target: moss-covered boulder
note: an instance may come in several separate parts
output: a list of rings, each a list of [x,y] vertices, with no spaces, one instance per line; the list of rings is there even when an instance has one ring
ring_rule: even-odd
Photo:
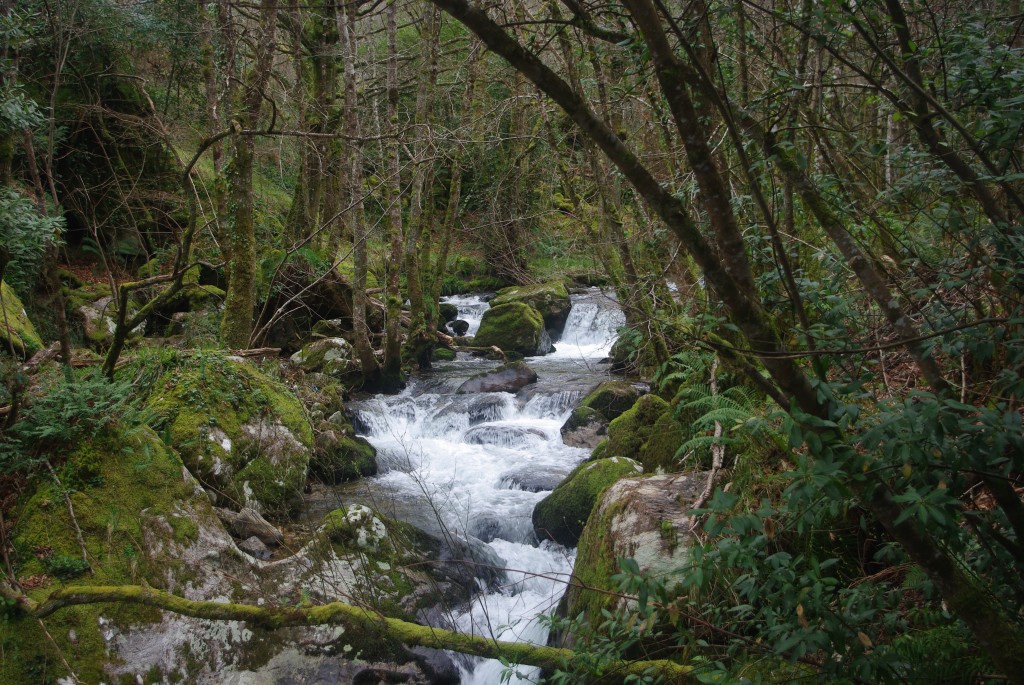
[[[692,523],[689,506],[700,496],[706,482],[706,474],[699,472],[683,475],[660,475],[621,479],[605,490],[579,538],[573,577],[559,612],[574,618],[583,612],[585,619],[596,623],[603,621],[601,610],[614,610],[620,601],[612,576],[621,572],[618,561],[621,557],[634,559],[642,571],[666,580],[678,579],[689,558]]]
[[[21,301],[10,287],[4,282],[0,280],[0,350],[7,352],[13,348],[16,354],[23,357],[29,357],[42,348],[43,344],[32,323],[29,319]]]
[[[316,426],[314,451],[310,465],[311,471],[321,482],[331,485],[377,474],[376,450],[368,441],[356,435],[351,423],[339,412]]]
[[[443,347],[437,347],[432,351],[431,358],[433,362],[452,361],[456,359],[456,351]]]
[[[479,347],[488,347],[495,346],[506,352],[513,352],[525,356],[537,355],[546,337],[543,317],[537,310],[527,304],[513,302],[497,306],[493,306],[484,313],[480,326],[472,344]]]
[[[634,406],[635,402],[645,393],[632,384],[624,381],[611,380],[602,382],[583,399],[580,406],[592,408],[598,411],[610,422],[615,419]]]
[[[52,477],[41,477],[14,510],[10,557],[18,581],[37,602],[62,585],[109,585],[138,584],[143,580],[157,588],[167,588],[173,577],[183,582],[202,582],[183,550],[196,547],[202,528],[219,526],[208,500],[175,453],[166,447],[151,429],[112,427],[75,447],[55,469],[61,485]],[[15,615],[0,622],[0,682],[10,685],[34,685],[66,677],[65,658],[75,667],[79,683],[120,682],[109,670],[118,666],[110,656],[111,640],[129,627],[161,623],[159,611],[134,604],[107,604],[64,608],[46,619],[46,635],[36,620]],[[76,535],[75,524],[82,533],[85,555]],[[66,492],[74,512],[74,523],[64,498]]]
[[[675,419],[673,410],[660,415],[656,421],[647,440],[642,447],[638,458],[644,466],[645,471],[652,473],[658,471],[669,473],[680,470],[680,457],[676,456],[678,449],[688,438],[688,431]]]
[[[358,372],[358,364],[353,353],[353,348],[346,339],[339,337],[331,337],[316,340],[306,345],[300,350],[292,355],[290,359],[291,363],[301,369],[308,372],[321,372],[339,379],[348,377]]]
[[[87,345],[97,351],[103,352],[110,346],[116,327],[116,322],[118,315],[118,310],[112,295],[105,295],[95,300],[86,302],[74,308],[74,320],[81,325],[81,332],[83,340]],[[147,324],[143,320],[129,335],[129,340],[136,340],[145,334]],[[128,305],[128,316],[132,317],[139,308],[139,303],[129,300]],[[85,287],[76,291],[80,297],[96,289],[92,287]],[[74,301],[80,301],[77,296]]]
[[[495,307],[514,302],[529,305],[542,315],[546,329],[551,330],[560,335],[564,328],[571,308],[571,301],[568,292],[563,282],[553,281],[544,283],[511,287],[500,290],[491,302],[491,306]]]
[[[585,462],[572,471],[554,491],[536,505],[532,517],[534,527],[539,538],[553,540],[567,546],[576,545],[593,508],[600,494],[613,483],[624,477],[636,475],[643,472],[643,467],[633,459],[613,457],[612,458]]]
[[[606,438],[609,422],[599,411],[590,407],[580,406],[573,410],[572,414],[561,427],[560,432],[564,444],[571,446],[592,449],[596,447],[600,442]]]
[[[170,444],[177,449],[188,468],[222,505],[231,507],[250,506],[272,520],[285,519],[296,512],[305,483],[313,438],[312,431],[301,403],[283,387],[248,363],[219,354],[204,353],[179,360],[179,365],[166,373],[156,382],[148,402]]]
[[[452,322],[458,318],[458,308],[456,305],[449,303],[441,302],[438,306],[438,310],[440,315],[440,319],[442,322],[441,327],[443,328],[444,324]]]
[[[658,396],[649,394],[643,396],[631,407],[610,423],[607,429],[608,439],[595,447],[591,459],[599,459],[614,456],[625,456],[638,459],[647,473],[679,471],[679,463],[676,453],[679,447],[688,437],[686,429],[676,418],[670,405]]]

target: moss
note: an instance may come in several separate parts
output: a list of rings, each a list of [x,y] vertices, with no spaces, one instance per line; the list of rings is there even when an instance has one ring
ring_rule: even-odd
[[[674,419],[673,412],[669,411],[661,415],[655,422],[647,441],[642,447],[638,458],[644,466],[645,471],[652,472],[659,470],[666,472],[679,471],[679,461],[676,457],[676,451],[683,444],[686,432],[681,424]]]
[[[618,601],[616,584],[611,581],[612,576],[620,572],[612,543],[611,523],[622,511],[625,504],[622,500],[602,508],[599,516],[588,522],[580,537],[573,569],[573,580],[566,592],[565,601],[567,616],[574,618],[583,613],[585,617],[593,617],[600,622],[603,610],[613,611]],[[583,588],[592,588],[596,591],[589,591]]]
[[[42,348],[43,344],[32,323],[28,318],[23,305],[21,301],[7,283],[0,280],[0,349],[7,352],[12,346],[17,354],[27,358]]]
[[[111,296],[112,292],[109,284],[103,283],[84,283],[79,287],[65,289],[63,293],[65,300],[66,309],[73,313],[83,306],[90,305],[98,300],[102,298]]]
[[[644,471],[639,463],[631,459],[614,457],[582,463],[558,485],[553,492],[538,503],[533,512],[533,523],[539,537],[552,539],[570,547],[576,544],[601,493],[612,484],[623,477],[635,475]]]
[[[581,403],[580,407],[587,407],[595,409],[611,422],[633,406],[642,393],[632,384],[622,381],[605,381],[587,395]]]
[[[325,483],[331,485],[349,481],[372,475],[377,473],[376,451],[372,445],[364,439],[354,435],[351,426],[337,426],[328,423],[326,428],[317,435],[314,455],[311,464],[311,469],[315,476]]]
[[[436,362],[439,361],[452,361],[456,359],[456,352],[447,348],[438,347],[433,350],[432,355],[432,360]]]
[[[167,558],[150,558],[139,548],[160,526],[145,526],[147,519],[158,516],[187,521],[178,510],[184,500],[201,507],[206,503],[196,499],[192,484],[183,479],[183,463],[148,429],[116,429],[84,443],[69,456],[69,463],[76,461],[93,464],[99,476],[95,485],[80,484],[71,495],[75,516],[83,534],[92,572],[68,581],[67,585],[115,585],[137,583],[142,579],[159,588],[165,581],[168,565],[175,563]],[[159,610],[141,605],[117,604],[68,607],[44,620],[56,647],[33,619],[21,618],[0,622],[0,643],[5,657],[0,661],[0,682],[11,685],[53,683],[66,675],[61,655],[73,665],[82,682],[101,682],[109,680],[103,669],[107,662],[107,646],[100,631],[100,617],[118,627],[160,622]],[[52,560],[60,556],[81,559],[81,552],[62,496],[50,478],[44,478],[16,508],[16,521],[12,533],[14,570],[19,579],[40,578],[53,567]],[[29,592],[33,599],[40,600],[62,584],[51,577],[49,583]],[[196,529],[194,520],[181,527]],[[177,533],[167,537],[177,539]]]
[[[491,302],[491,306],[495,307],[514,302],[529,305],[542,315],[545,327],[561,331],[564,326],[571,308],[571,303],[568,291],[560,280],[536,284],[514,286],[500,290]]]
[[[528,305],[516,302],[492,307],[485,312],[478,331],[474,339],[474,345],[482,347],[496,346],[507,352],[515,352],[527,356],[536,354],[544,329],[544,321],[539,312]]]
[[[602,455],[607,457],[618,456],[633,458],[639,460],[643,458],[643,447],[654,434],[654,426],[663,415],[671,412],[669,404],[656,395],[644,395],[632,407],[610,423],[608,430],[609,441]],[[644,469],[649,468],[645,462]],[[658,466],[652,465],[651,470]]]
[[[456,305],[442,302],[438,306],[438,310],[441,320],[446,323],[456,320],[458,317],[458,308]]]
[[[265,506],[267,515],[283,516],[294,510],[300,500],[313,439],[312,431],[301,403],[283,387],[248,364],[227,359],[222,353],[206,353],[179,356],[174,367],[156,381],[147,406],[157,415],[157,424],[170,444],[177,449],[189,470],[203,483],[229,495],[236,502],[245,502],[246,481],[257,506]]]

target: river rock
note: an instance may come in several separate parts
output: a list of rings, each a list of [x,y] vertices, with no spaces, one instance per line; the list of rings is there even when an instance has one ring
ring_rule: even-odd
[[[537,382],[538,376],[528,365],[521,361],[514,361],[492,370],[472,377],[460,385],[456,392],[460,394],[474,393],[501,392],[515,393],[527,385]]]
[[[566,546],[575,546],[587,520],[600,494],[613,483],[622,478],[642,473],[644,468],[633,459],[615,457],[596,461],[585,462],[572,471],[555,489],[552,493],[538,503],[533,512],[532,519],[537,536],[541,539],[551,539]]]
[[[464,438],[466,443],[481,445],[496,445],[506,447],[517,447],[532,443],[536,444],[546,440],[546,435],[542,430],[530,427],[510,425],[484,425],[473,427],[467,431]]]
[[[352,426],[341,412],[335,412],[329,419],[318,424],[315,430],[314,450],[310,464],[310,471],[323,483],[333,485],[377,474],[376,450],[367,440],[356,435]]]
[[[644,392],[632,384],[622,381],[613,380],[600,383],[596,388],[589,392],[580,404],[581,407],[588,407],[596,410],[602,414],[608,421],[612,421],[631,408]]]
[[[266,520],[257,510],[246,507],[237,512],[222,508],[216,509],[218,515],[230,532],[236,537],[245,540],[254,537],[264,544],[272,546],[278,546],[283,543],[284,537],[281,531]]]
[[[615,456],[630,456],[640,461],[646,472],[670,472],[679,470],[675,453],[683,441],[683,427],[676,421],[671,406],[658,396],[649,394],[642,397],[628,410],[610,423],[607,430],[608,438],[594,449],[592,458],[603,458]]]
[[[565,444],[571,446],[592,449],[598,445],[607,435],[608,421],[603,414],[595,409],[581,406],[576,408],[560,429],[561,436]]]
[[[689,560],[693,521],[690,509],[705,487],[707,474],[700,471],[687,474],[657,475],[641,478],[625,478],[611,485],[603,494],[580,537],[573,577],[564,600],[566,615],[575,617],[581,613],[590,620],[602,621],[602,609],[614,611],[621,600],[615,593],[617,587],[611,576],[619,572],[618,558],[633,558],[642,571],[668,581],[678,581]]]
[[[572,306],[569,294],[564,284],[558,280],[544,283],[509,287],[499,291],[490,303],[492,307],[496,307],[513,302],[526,304],[538,311],[543,318],[545,328],[553,330],[555,340],[563,331]]]
[[[528,492],[541,492],[554,490],[566,477],[566,469],[554,467],[539,467],[527,464],[504,473],[500,477],[501,482]]]
[[[451,329],[455,336],[465,336],[469,328],[469,324],[467,321],[460,319],[456,319],[450,323]]]
[[[458,308],[456,305],[442,302],[443,303],[439,303],[439,312],[441,320],[445,323],[449,323],[455,321],[458,317]]]
[[[484,314],[473,343],[476,347],[497,347],[507,353],[514,353],[525,356],[532,356],[537,354],[543,340],[545,329],[543,318],[537,310],[526,304],[519,302],[510,302],[487,310]]]

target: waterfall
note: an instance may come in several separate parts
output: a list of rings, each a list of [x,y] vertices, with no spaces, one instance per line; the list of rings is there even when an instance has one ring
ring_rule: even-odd
[[[483,541],[508,569],[506,584],[481,594],[452,618],[457,629],[501,639],[544,644],[548,634],[538,617],[555,609],[572,569],[575,551],[549,541],[538,544],[532,525],[532,510],[589,452],[562,444],[559,428],[587,391],[606,376],[598,362],[606,355],[623,318],[615,302],[596,290],[573,296],[573,307],[555,354],[527,359],[541,379],[515,396],[509,393],[453,394],[463,379],[497,364],[463,355],[433,375],[415,380],[399,396],[380,396],[349,404],[357,431],[366,436],[378,451],[379,475],[366,481],[361,501],[433,533],[442,532]],[[500,682],[501,665],[497,661],[460,657],[463,684],[493,685]],[[488,305],[478,296],[447,297],[474,333]],[[537,669],[519,667],[518,672],[536,680]]]

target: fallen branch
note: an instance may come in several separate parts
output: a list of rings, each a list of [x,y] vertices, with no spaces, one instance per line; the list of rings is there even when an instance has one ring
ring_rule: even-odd
[[[121,602],[146,605],[181,615],[212,620],[239,620],[269,630],[300,626],[337,625],[377,631],[410,647],[418,646],[450,650],[485,658],[504,659],[510,663],[536,666],[550,669],[563,668],[572,663],[574,652],[569,649],[500,641],[477,635],[469,635],[386,617],[372,610],[337,602],[319,606],[300,608],[274,608],[232,603],[190,600],[146,586],[72,586],[56,590],[42,603],[19,597],[7,586],[0,584],[0,592],[10,599],[15,599],[36,618],[43,618],[65,607],[88,604]],[[624,677],[631,675],[642,676],[652,670],[664,676],[667,682],[682,684],[696,683],[693,667],[663,659],[639,661],[620,661],[608,665],[606,670]]]

